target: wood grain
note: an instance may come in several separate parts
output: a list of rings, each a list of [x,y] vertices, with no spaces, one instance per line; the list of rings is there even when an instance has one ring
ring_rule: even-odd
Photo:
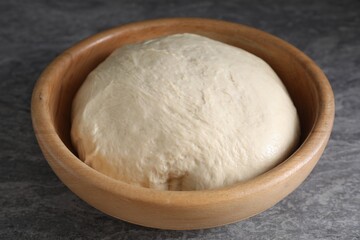
[[[234,23],[207,19],[184,18],[154,20],[129,24],[100,33],[81,42],[67,50],[53,61],[45,70],[39,79],[34,89],[32,99],[32,115],[34,130],[40,146],[51,167],[61,180],[76,194],[91,205],[108,214],[126,221],[146,226],[167,229],[193,229],[213,227],[237,221],[254,215],[271,207],[299,186],[311,171],[319,159],[326,145],[331,132],[334,116],[334,99],[331,87],[326,77],[316,64],[299,50],[287,43],[271,35],[255,29]],[[299,113],[301,124],[301,145],[293,155],[273,169],[252,180],[229,187],[216,190],[179,192],[171,191],[160,191],[133,186],[110,178],[94,170],[78,159],[70,140],[70,114],[72,99],[88,73],[102,61],[115,49],[124,45],[166,35],[184,32],[196,33],[242,48],[264,59],[278,74],[287,88]]]

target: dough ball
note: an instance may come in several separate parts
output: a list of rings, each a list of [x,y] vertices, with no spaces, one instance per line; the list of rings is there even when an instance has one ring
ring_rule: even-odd
[[[261,59],[246,51],[202,36],[191,34],[177,34],[119,48],[90,73],[78,92],[73,103],[71,137],[81,159],[88,165],[102,173],[116,179],[140,186],[165,190],[199,190],[219,188],[250,179],[270,169],[288,157],[297,145],[300,133],[299,121],[296,110],[282,82],[270,66]]]

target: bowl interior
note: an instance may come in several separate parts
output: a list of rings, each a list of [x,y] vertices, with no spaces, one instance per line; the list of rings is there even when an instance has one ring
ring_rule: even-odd
[[[319,104],[319,98],[317,92],[316,84],[312,79],[312,77],[306,69],[306,62],[302,61],[294,57],[294,53],[287,48],[283,48],[278,38],[275,42],[268,40],[276,38],[257,30],[237,25],[237,28],[224,28],[220,25],[182,24],[178,22],[171,24],[157,24],[153,22],[150,24],[135,25],[113,29],[90,38],[80,43],[67,51],[59,57],[62,67],[51,70],[56,72],[50,89],[49,110],[51,118],[57,133],[65,145],[76,155],[77,154],[71,143],[70,132],[71,123],[70,118],[72,102],[75,94],[88,74],[114,50],[126,44],[133,43],[170,34],[189,32],[209,37],[246,50],[256,55],[264,60],[272,67],[282,80],[288,91],[297,109],[300,118],[301,126],[301,139],[300,144],[302,144],[309,134],[316,120]]]

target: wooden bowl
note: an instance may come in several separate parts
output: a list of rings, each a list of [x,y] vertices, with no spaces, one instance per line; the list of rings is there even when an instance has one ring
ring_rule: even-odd
[[[326,77],[316,64],[303,53],[291,45],[267,33],[239,24],[216,20],[189,18],[175,18],[145,21],[121,26],[95,35],[77,44],[60,55],[44,70],[34,89],[32,99],[32,118],[36,136],[45,157],[56,174],[75,194],[94,207],[114,217],[133,223],[145,226],[164,229],[196,229],[213,227],[238,221],[262,212],[277,203],[301,184],[311,171],[319,159],[326,145],[331,132],[334,116],[334,101],[332,89]],[[123,45],[171,34],[184,32],[196,33],[242,48],[260,57],[270,64],[285,84],[298,111],[301,123],[301,145],[293,155],[271,170],[251,180],[221,189],[201,191],[161,191],[134,186],[108,177],[89,167],[78,158],[70,140],[70,113],[73,97],[88,74],[115,49]]]

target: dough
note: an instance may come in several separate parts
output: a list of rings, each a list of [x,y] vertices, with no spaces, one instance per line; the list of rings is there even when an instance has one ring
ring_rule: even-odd
[[[288,157],[297,145],[300,133],[299,122],[296,110],[284,86],[274,71],[261,59],[246,51],[202,36],[191,34],[176,34],[120,48],[115,51],[94,70],[90,73],[78,92],[73,102],[71,138],[80,158],[91,167],[108,176],[134,185],[165,190],[199,190],[219,188],[250,179],[270,169]]]

